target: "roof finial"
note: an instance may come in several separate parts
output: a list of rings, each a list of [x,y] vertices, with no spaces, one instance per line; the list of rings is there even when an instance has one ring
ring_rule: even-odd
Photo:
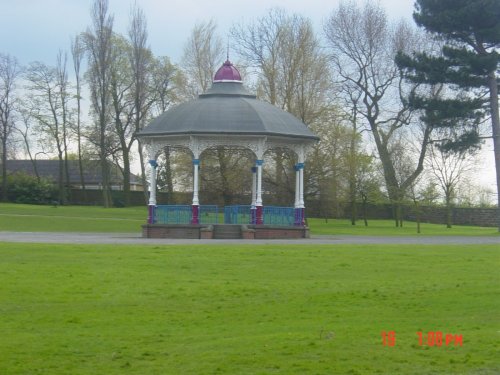
[[[229,61],[229,35],[227,38],[227,61]]]

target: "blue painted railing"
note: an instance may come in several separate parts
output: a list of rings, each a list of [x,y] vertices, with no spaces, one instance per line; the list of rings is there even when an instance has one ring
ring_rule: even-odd
[[[155,211],[155,224],[190,224],[192,219],[192,205],[157,205]],[[199,205],[199,218],[200,224],[218,224],[218,207],[215,205]]]
[[[278,225],[293,226],[295,223],[295,208],[290,207],[263,206],[263,224],[272,225]]]
[[[200,224],[218,224],[219,220],[219,216],[218,207],[217,205],[200,205],[199,208],[199,220]]]
[[[192,219],[192,205],[157,205],[155,211],[155,224],[190,224]],[[302,211],[289,207],[263,206],[263,224],[272,225],[281,225],[288,226],[299,225],[302,221]],[[252,224],[252,211],[250,205],[235,205],[224,207],[224,224]],[[219,224],[219,211],[217,205],[199,205],[199,220],[200,224]]]
[[[296,225],[298,219],[297,216],[297,210],[291,207],[286,207],[264,206],[263,209],[263,223],[271,225],[280,225],[291,226]],[[224,207],[224,224],[252,224],[251,206],[247,205],[236,205],[232,206],[228,206]]]
[[[157,205],[155,212],[155,224],[190,224],[192,215],[192,210],[191,205]]]
[[[234,205],[232,206],[224,206],[224,224],[251,224],[251,205]]]

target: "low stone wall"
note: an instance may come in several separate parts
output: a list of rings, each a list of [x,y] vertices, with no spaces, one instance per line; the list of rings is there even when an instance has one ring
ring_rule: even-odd
[[[497,227],[497,208],[463,207],[454,207],[452,210],[452,224],[457,225],[468,225],[490,227]],[[347,204],[339,204],[335,207],[329,203],[322,204],[318,201],[308,201],[306,204],[306,217],[325,218],[349,219],[351,207]],[[420,206],[420,221],[425,222],[439,224],[446,224],[446,207],[440,206]],[[376,219],[394,219],[393,210],[391,204],[374,204],[370,203],[366,207],[367,220]],[[411,205],[405,205],[402,210],[404,220],[416,221],[415,207]],[[356,211],[358,220],[362,220],[363,207],[358,203]]]
[[[309,238],[309,228],[305,227],[286,227],[282,226],[260,225],[248,225],[248,231],[247,238],[251,238],[250,234],[252,230],[254,235],[253,238],[256,239],[290,239]],[[245,238],[245,233],[243,235]]]
[[[170,225],[156,224],[147,224],[142,226],[142,238],[160,238],[183,239],[201,239],[201,231],[204,226],[198,225],[168,224]]]
[[[213,226],[211,225],[155,224],[147,224],[142,226],[142,238],[149,238],[194,239],[214,239]],[[241,238],[249,240],[254,239],[292,239],[309,238],[309,227],[292,227],[282,226],[260,225],[242,225]]]
[[[497,227],[497,208],[472,208],[454,207],[452,210],[452,225],[467,225],[489,227]],[[446,207],[425,207],[421,207],[420,220],[423,222],[442,224],[446,223]],[[405,215],[405,219],[407,220],[416,221],[416,215],[414,211],[408,208],[409,212]]]

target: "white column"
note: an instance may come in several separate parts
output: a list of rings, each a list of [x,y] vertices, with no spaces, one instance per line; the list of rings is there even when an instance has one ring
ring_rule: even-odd
[[[251,168],[252,172],[252,199],[251,204],[252,208],[255,208],[256,204],[256,196],[257,186],[256,188],[257,181],[257,177],[256,175],[257,171],[257,167],[253,167]]]
[[[148,206],[148,224],[155,224],[156,198],[156,173],[157,163],[155,159],[151,158],[149,161],[150,167],[150,178],[149,193],[150,191]]]
[[[304,163],[300,163],[298,164],[299,170],[299,208],[305,208],[304,203]]]
[[[194,174],[193,175],[193,200],[192,205],[199,205],[199,199],[198,195],[199,185],[199,163],[200,163],[199,159],[193,159]]]
[[[300,193],[300,174],[298,165],[297,163],[294,167],[296,176],[295,191],[295,199],[294,206],[295,208],[299,208],[300,203],[300,197],[299,199]]]
[[[150,170],[150,184],[149,189],[150,193],[149,200],[149,205],[156,205],[156,173],[157,163],[155,159],[148,160],[151,167]]]
[[[255,224],[259,225],[263,224],[264,219],[263,217],[263,213],[262,190],[262,170],[263,160],[259,159],[257,161],[256,159],[257,171],[257,182],[256,201],[255,220]]]
[[[257,170],[257,181],[256,200],[256,206],[262,206],[262,170],[263,160],[256,160]]]

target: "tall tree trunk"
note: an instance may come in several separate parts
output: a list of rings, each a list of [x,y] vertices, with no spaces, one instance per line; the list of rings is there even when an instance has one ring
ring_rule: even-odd
[[[81,140],[81,111],[80,94],[78,90],[77,97],[78,95],[77,104],[77,136],[78,158],[78,164],[80,180],[81,187],[83,194],[83,198],[84,202],[87,202],[86,189],[85,184],[84,173],[83,160]]]
[[[106,107],[106,102],[104,94],[101,99],[100,127],[100,142],[99,147],[102,178],[102,190],[103,206],[106,208],[112,207],[113,204],[111,194],[110,179],[109,166],[106,153],[106,123],[105,112],[101,109]]]
[[[138,138],[137,143],[138,141],[138,147],[139,157],[141,169],[141,181],[143,186],[143,190],[145,202],[145,204],[148,204],[149,198],[148,187],[148,183],[146,177],[146,172],[142,145],[140,140]]]
[[[383,168],[384,179],[385,181],[390,201],[393,208],[393,214],[395,222],[395,226],[399,228],[400,222],[400,189],[396,177],[396,173],[389,152],[387,145],[387,141],[382,139],[377,123],[374,120],[370,121],[370,126]]]
[[[276,177],[276,181],[277,195],[276,204],[281,206],[286,204],[283,200],[286,195],[285,193],[286,189],[284,180],[283,171],[283,154],[281,150],[276,150],[276,155],[275,159],[276,167],[275,171]]]
[[[355,161],[356,155],[356,125],[354,121],[353,126],[353,133],[351,137],[350,143],[349,158],[349,197],[351,208],[351,224],[356,225],[357,210],[356,201],[356,159]]]
[[[78,161],[78,165],[80,184],[83,195],[83,201],[87,203],[84,175],[83,169],[82,150],[81,137],[82,139],[81,128],[81,89],[80,72],[81,62],[83,54],[82,42],[80,37],[76,36],[71,43],[71,51],[73,59],[73,65],[75,74],[76,84],[76,96],[77,110],[76,127],[77,145]]]
[[[445,195],[446,213],[446,222],[447,228],[452,228],[452,216],[451,197],[451,192],[449,191],[447,191]]]
[[[102,177],[102,190],[103,206],[106,208],[112,207],[113,204],[111,194],[109,166],[106,156],[101,153],[100,158],[101,169]]]
[[[2,201],[7,202],[8,198],[8,194],[7,169],[7,144],[6,146],[7,135],[5,131],[2,138]]]
[[[232,204],[231,199],[231,191],[228,180],[227,175],[228,173],[227,160],[224,148],[219,146],[217,149],[217,157],[219,162],[221,182],[221,187],[224,205],[227,206]]]
[[[123,165],[124,163],[123,172],[123,183],[124,205],[126,206],[130,206],[130,177],[131,173],[130,168],[130,160],[129,149],[125,146],[124,148],[122,145],[123,149]]]
[[[70,178],[69,169],[68,154],[67,139],[66,130],[64,130],[64,159],[63,164],[64,170],[64,174],[65,196],[65,204],[67,204],[67,202],[70,197]],[[65,129],[65,124],[64,127]]]
[[[58,177],[59,199],[59,204],[63,204],[62,205],[66,204],[65,190],[64,179],[64,161],[63,154],[60,150],[58,153],[58,160],[59,158],[58,167]]]
[[[495,163],[496,174],[497,192],[497,223],[499,233],[500,231],[500,121],[499,116],[498,93],[498,83],[496,77],[495,70],[489,74],[488,78],[488,82],[490,94],[490,102],[493,140]]]
[[[369,226],[368,225],[367,216],[367,203],[368,197],[367,195],[363,193],[362,196],[362,205],[363,219],[365,227]]]

